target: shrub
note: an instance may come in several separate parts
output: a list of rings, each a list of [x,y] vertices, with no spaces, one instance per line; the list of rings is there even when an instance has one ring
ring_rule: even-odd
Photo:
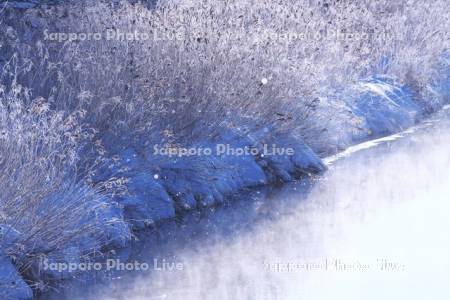
[[[148,135],[159,131],[169,141],[186,142],[216,134],[225,126],[255,127],[275,123],[279,129],[300,128],[306,137],[308,130],[321,125],[314,124],[314,109],[319,103],[318,99],[326,99],[340,87],[353,85],[360,79],[375,73],[388,74],[413,84],[418,93],[423,92],[432,72],[432,61],[448,47],[448,39],[442,37],[447,31],[449,19],[442,13],[446,7],[445,1],[424,2],[418,1],[383,2],[363,1],[250,1],[237,0],[225,1],[204,0],[200,1],[162,1],[154,11],[138,4],[97,2],[72,3],[40,9],[48,33],[101,33],[101,40],[93,39],[59,42],[43,40],[43,31],[26,52],[19,42],[23,58],[29,65],[31,76],[21,76],[34,93],[52,101],[54,108],[67,110],[86,109],[87,119],[102,135],[108,132],[144,132]],[[138,32],[138,40],[106,38],[108,32],[117,35]],[[11,39],[18,38],[21,34],[11,34]],[[142,38],[144,33],[151,38]]]
[[[394,78],[395,83],[407,83],[413,90],[411,94],[427,106],[430,79],[436,76],[435,63],[448,47],[449,18],[445,13],[448,1],[440,0],[425,2],[418,0],[391,1],[227,0],[163,0],[153,9],[126,1],[71,1],[55,6],[42,6],[27,10],[0,9],[0,88],[0,224],[9,225],[20,233],[23,255],[16,260],[24,270],[42,253],[56,253],[65,247],[87,240],[96,241],[83,252],[95,251],[110,239],[104,232],[104,223],[94,217],[105,202],[97,189],[86,179],[107,158],[111,160],[125,148],[135,149],[143,160],[146,147],[154,143],[187,146],[233,133],[245,137],[258,131],[258,139],[271,141],[282,132],[303,137],[314,149],[329,149],[330,142],[323,133],[330,127],[353,130],[364,122],[351,111],[355,107],[343,89],[355,90],[361,80],[376,74]],[[83,38],[59,41],[46,38],[51,33],[69,33],[100,34],[100,40]],[[136,32],[142,37],[136,39],[116,36]],[[100,185],[102,190],[115,178],[107,178]],[[146,163],[164,165],[164,161]],[[110,33],[117,38],[105,39]],[[144,165],[143,169],[160,167]],[[126,235],[126,229],[118,231]]]
[[[117,226],[113,222],[123,222],[123,220],[111,218],[111,214],[103,211],[110,205],[100,193],[93,188],[86,185],[77,173],[76,164],[81,141],[86,138],[78,122],[80,112],[74,112],[69,115],[49,110],[48,104],[40,99],[30,100],[28,90],[13,82],[9,92],[5,92],[5,88],[0,86],[0,223],[3,228],[11,228],[0,235],[0,252],[11,257],[23,274],[27,275],[29,280],[38,280],[37,269],[38,261],[44,257],[59,260],[64,259],[65,251],[72,247],[79,249],[79,256],[91,255],[109,242],[112,235],[107,232],[109,226]],[[13,240],[9,237],[13,231],[16,235]],[[124,236],[128,233],[123,231]]]

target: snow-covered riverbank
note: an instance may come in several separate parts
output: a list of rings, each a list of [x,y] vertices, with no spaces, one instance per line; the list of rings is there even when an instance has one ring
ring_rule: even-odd
[[[423,2],[419,1],[343,2],[215,0],[167,0],[150,7],[134,0],[106,1],[37,1],[6,1],[0,5],[0,56],[0,261],[0,298],[26,299],[71,280],[91,280],[92,273],[82,271],[81,265],[100,266],[111,259],[129,260],[140,246],[135,237],[230,203],[230,198],[241,198],[250,213],[254,203],[244,196],[297,180],[309,184],[337,160],[373,145],[403,137],[405,132],[449,103],[450,62],[446,0]],[[174,232],[160,230],[161,238],[153,243],[159,248]]]
[[[160,268],[152,271],[116,273],[109,283],[94,285],[83,292],[75,287],[65,295],[70,299],[150,299],[249,299],[327,299],[331,297],[351,299],[422,299],[428,297],[443,299],[450,294],[446,281],[450,264],[450,240],[447,230],[450,224],[447,215],[450,183],[450,111],[448,108],[434,118],[401,134],[390,137],[335,160],[324,177],[314,185],[307,195],[294,189],[306,190],[301,183],[289,186],[266,199],[256,197],[201,218],[195,217],[172,227],[162,228],[161,237],[156,234],[143,235],[139,249],[131,258],[141,263],[146,262],[153,268],[155,260]],[[161,269],[162,261],[169,266],[173,263],[182,263],[182,270]]]

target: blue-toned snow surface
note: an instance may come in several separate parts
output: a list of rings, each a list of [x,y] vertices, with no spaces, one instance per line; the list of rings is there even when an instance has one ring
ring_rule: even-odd
[[[213,141],[205,141],[193,146],[214,148],[217,143],[225,143],[238,147],[246,146],[260,147],[264,144],[276,143],[280,147],[291,147],[296,150],[294,155],[260,156],[211,155],[207,156],[190,156],[163,158],[155,156],[151,149],[136,149],[132,147],[123,147],[114,155],[114,159],[107,160],[92,176],[93,183],[106,181],[112,178],[128,178],[125,184],[126,193],[104,198],[103,203],[98,203],[87,216],[86,222],[90,222],[94,219],[104,225],[104,238],[108,241],[108,245],[97,250],[101,252],[127,247],[134,230],[142,230],[156,222],[175,217],[177,213],[221,204],[230,196],[242,190],[277,182],[286,182],[297,178],[323,173],[327,169],[312,147],[319,153],[328,153],[343,149],[353,144],[398,132],[413,125],[425,116],[430,109],[435,110],[449,102],[449,73],[448,57],[443,57],[437,65],[436,75],[428,88],[433,99],[433,108],[425,107],[407,84],[397,84],[394,79],[384,76],[374,76],[360,81],[358,85],[335,97],[347,97],[345,110],[349,117],[346,122],[331,120],[326,133],[330,140],[321,141],[321,146],[309,147],[301,137],[290,134],[277,136],[276,141],[258,140],[258,132],[243,136],[232,131],[227,132]],[[8,251],[15,243],[20,243],[21,233],[0,223],[0,238],[1,242],[0,255],[0,289],[3,299],[27,299],[31,297],[32,291],[19,274],[18,270],[14,267],[17,263]],[[49,257],[50,261],[71,263],[79,261],[80,256],[96,247],[97,242],[86,237],[76,245],[65,249],[59,249],[57,253]],[[43,278],[64,279],[76,275],[68,272],[41,271]]]
[[[219,154],[175,157],[162,157],[154,154],[152,146],[147,145],[145,140],[130,145],[126,136],[112,142],[108,149],[111,154],[91,175],[92,185],[123,179],[121,192],[105,196],[87,208],[85,222],[101,226],[103,234],[99,236],[83,236],[69,247],[55,250],[46,258],[51,262],[77,263],[88,254],[92,260],[102,259],[102,254],[129,246],[134,231],[141,230],[190,210],[219,205],[240,191],[265,185],[291,181],[306,176],[320,175],[327,169],[321,159],[324,155],[332,154],[358,143],[399,132],[413,125],[425,117],[450,102],[450,54],[446,53],[436,61],[433,76],[427,87],[427,102],[416,95],[409,82],[401,83],[385,74],[362,79],[354,86],[340,88],[335,95],[330,95],[319,104],[318,110],[335,109],[339,117],[323,120],[327,128],[313,143],[307,144],[302,136],[294,132],[281,133],[269,139],[264,133],[273,130],[267,127],[245,133],[233,129],[225,130],[219,136],[191,143],[190,147],[214,148],[219,144],[226,144],[232,147],[252,147],[262,150],[264,146],[274,144],[278,147],[294,149],[294,155],[233,155]],[[33,291],[21,276],[22,270],[20,256],[10,251],[25,243],[20,232],[7,225],[0,224],[0,299],[30,299]],[[66,279],[77,275],[69,272],[58,272],[42,270],[37,266],[26,266],[39,271],[40,278],[56,280]],[[21,8],[34,6],[34,1],[12,1],[11,5]],[[333,109],[333,99],[344,105]],[[45,251],[45,245],[33,245],[37,249]],[[65,196],[55,195],[59,201],[64,201]]]

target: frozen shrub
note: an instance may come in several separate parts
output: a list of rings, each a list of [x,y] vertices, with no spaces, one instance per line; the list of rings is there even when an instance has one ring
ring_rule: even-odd
[[[107,211],[111,205],[93,188],[87,186],[77,172],[76,165],[81,141],[87,138],[78,121],[80,112],[75,111],[68,115],[49,110],[48,103],[42,99],[30,99],[28,90],[13,82],[8,93],[2,85],[0,88],[0,226],[11,229],[0,235],[0,252],[11,257],[22,273],[30,280],[37,280],[36,265],[43,256],[56,260],[63,259],[67,249],[74,246],[78,249],[80,257],[98,251],[115,237],[110,228],[124,221]],[[118,228],[116,232],[121,232],[126,240],[127,228]],[[15,239],[9,239],[11,231],[15,233]]]
[[[128,229],[122,222],[121,208],[107,202],[98,191],[118,193],[131,178],[116,177],[105,161],[116,161],[125,150],[134,148],[143,180],[136,183],[136,193],[146,202],[148,190],[142,191],[142,186],[153,181],[146,172],[163,167],[169,178],[179,178],[182,171],[187,180],[165,187],[173,196],[183,192],[195,204],[194,194],[211,194],[204,186],[213,173],[196,171],[210,162],[197,160],[174,162],[161,158],[144,161],[146,152],[154,143],[184,146],[222,142],[228,134],[232,140],[257,136],[252,142],[285,141],[309,149],[303,141],[321,154],[341,149],[356,139],[367,138],[365,111],[358,115],[354,108],[362,105],[357,89],[360,83],[376,74],[392,78],[394,88],[404,84],[412,88],[407,97],[432,110],[446,102],[439,96],[427,97],[445,89],[446,80],[442,80],[438,70],[448,70],[448,61],[437,63],[448,47],[448,3],[444,0],[428,1],[410,0],[394,1],[226,0],[164,0],[152,9],[135,1],[85,1],[61,1],[61,5],[41,6],[26,10],[17,10],[0,6],[0,202],[0,228],[12,228],[19,238],[12,244],[0,236],[0,252],[6,252],[29,278],[33,278],[32,265],[39,256],[64,256],[64,249],[78,247],[80,256],[96,250],[113,239],[120,244],[127,239]],[[285,166],[309,166],[308,155],[294,161],[269,161],[286,181],[290,179]],[[220,172],[224,182],[243,174],[237,162],[223,160]],[[217,183],[217,190],[232,191],[234,187]],[[252,160],[248,169],[254,175],[259,166]],[[198,178],[197,182],[186,171],[190,167]],[[166,191],[158,183],[157,189],[166,198]],[[263,181],[264,174],[259,174],[254,182]],[[168,208],[166,216],[173,215],[174,211]],[[101,180],[91,180],[95,173]],[[150,212],[158,209],[148,204]]]
[[[21,40],[16,48],[30,72],[21,76],[21,82],[32,89],[34,94],[50,99],[54,108],[66,110],[86,109],[86,119],[98,132],[99,141],[107,142],[112,137],[133,132],[147,134],[149,141],[156,131],[169,143],[185,143],[213,136],[226,127],[244,128],[248,130],[270,124],[278,130],[298,129],[306,137],[313,135],[307,130],[323,130],[326,124],[314,124],[318,98],[336,102],[336,97],[330,97],[339,88],[356,84],[359,80],[373,74],[387,74],[395,77],[400,82],[409,82],[420,96],[425,91],[432,69],[433,62],[448,46],[447,30],[449,21],[444,12],[446,8],[445,1],[422,2],[417,0],[396,2],[384,1],[263,1],[164,0],[154,9],[150,10],[145,6],[122,1],[112,3],[104,1],[69,2],[65,5],[46,7],[26,12],[18,33],[9,28],[3,34],[11,45],[22,35],[21,26],[40,15],[44,23],[26,48]],[[89,35],[58,41],[47,38],[50,33],[80,33]],[[17,22],[5,17],[7,24]]]

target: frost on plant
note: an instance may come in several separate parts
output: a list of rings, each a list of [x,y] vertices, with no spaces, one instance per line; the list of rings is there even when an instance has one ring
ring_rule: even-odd
[[[438,108],[448,101],[448,94],[442,92],[449,80],[441,76],[448,67],[448,30],[450,26],[447,1],[405,1],[213,0],[166,0],[153,7],[127,1],[62,1],[57,5],[35,5],[26,11],[0,5],[0,191],[0,226],[7,229],[0,237],[0,255],[7,255],[28,279],[37,280],[36,261],[41,255],[64,260],[69,248],[77,248],[77,258],[104,251],[112,243],[120,244],[130,238],[129,224],[153,224],[155,215],[172,216],[182,207],[194,207],[199,203],[222,202],[225,195],[243,187],[269,182],[272,178],[288,181],[295,175],[309,175],[323,169],[318,156],[333,153],[355,142],[409,126],[420,116]],[[240,161],[227,158],[176,160],[149,155],[154,144],[181,147],[212,144],[220,141],[253,146],[275,141],[298,145],[303,154],[291,160],[258,157]],[[16,233],[12,243],[6,242],[11,231]]]

